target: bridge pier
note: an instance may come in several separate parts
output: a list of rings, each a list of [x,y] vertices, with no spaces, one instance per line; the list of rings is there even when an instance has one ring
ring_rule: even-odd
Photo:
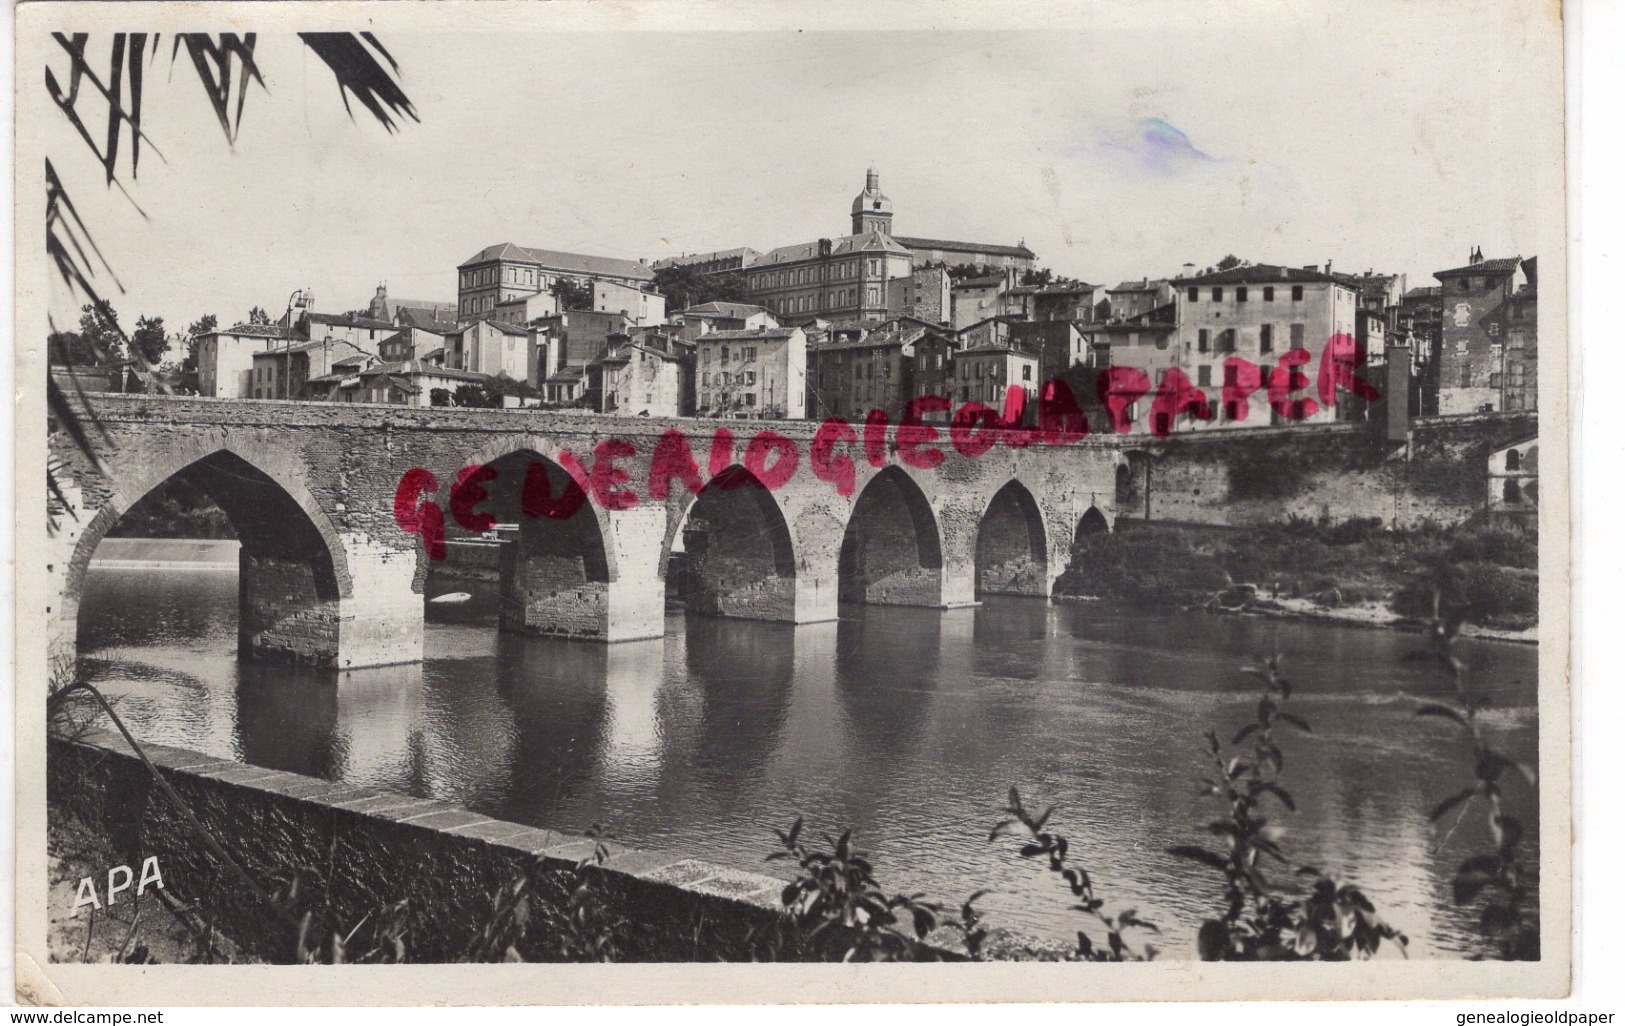
[[[664,583],[657,571],[661,513],[653,508],[617,512],[606,518],[611,529],[603,532],[591,512],[584,507],[566,520],[522,518],[517,540],[503,549],[501,569],[501,629],[513,632],[611,642],[658,638],[664,634]]]
[[[351,596],[340,596],[324,552],[294,554],[253,549],[246,543],[239,554],[239,656],[346,669],[418,662],[422,660],[423,632],[422,596],[412,589],[414,561],[409,555],[378,548],[362,538],[346,538],[344,546],[351,578]]]

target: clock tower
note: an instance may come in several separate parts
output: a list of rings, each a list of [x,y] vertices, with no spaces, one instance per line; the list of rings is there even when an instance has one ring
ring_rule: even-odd
[[[875,232],[890,235],[892,230],[892,202],[880,191],[878,173],[872,166],[867,172],[865,189],[854,199],[852,206],[852,229],[854,236]]]

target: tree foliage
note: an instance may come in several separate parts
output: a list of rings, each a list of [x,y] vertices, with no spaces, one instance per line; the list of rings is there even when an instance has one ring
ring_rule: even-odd
[[[659,268],[654,275],[654,289],[666,297],[668,310],[675,311],[710,302],[752,302],[752,297],[746,276],[741,272],[703,273],[690,266],[675,265]]]
[[[161,316],[142,316],[137,319],[135,327],[130,337],[132,355],[147,366],[156,367],[170,347],[170,342],[165,330],[164,322]]]
[[[1342,883],[1311,866],[1297,866],[1290,879],[1310,881],[1306,894],[1266,876],[1270,862],[1287,869],[1291,863],[1279,843],[1285,831],[1265,814],[1267,798],[1285,812],[1296,812],[1296,801],[1281,781],[1285,758],[1276,731],[1283,723],[1307,734],[1311,729],[1307,721],[1284,709],[1293,688],[1280,672],[1281,656],[1273,656],[1245,669],[1263,683],[1255,719],[1242,725],[1230,742],[1242,752],[1229,756],[1216,733],[1207,732],[1207,753],[1215,769],[1202,782],[1201,795],[1220,800],[1225,813],[1206,825],[1217,844],[1173,846],[1167,852],[1211,868],[1224,878],[1225,906],[1222,915],[1204,921],[1198,933],[1199,956],[1205,961],[1345,961],[1372,957],[1386,940],[1404,950],[1408,939],[1382,919],[1369,899],[1357,887]]]
[[[186,355],[182,364],[182,370],[189,373],[195,373],[198,368],[198,348],[202,337],[216,331],[218,327],[217,317],[213,314],[206,314],[198,320],[191,323],[185,333]]]
[[[114,307],[105,299],[82,305],[79,332],[80,336],[96,356],[95,362],[102,364],[124,359],[123,347],[125,335]]]
[[[246,323],[250,325],[270,325],[274,323],[269,314],[261,307],[256,304],[249,312]]]
[[[499,408],[502,404],[502,394],[484,383],[476,382],[469,382],[458,386],[451,395],[452,401],[455,406],[469,408]]]
[[[561,278],[556,281],[551,288],[552,293],[557,297],[561,308],[565,310],[591,310],[593,301],[593,290],[590,282]]]

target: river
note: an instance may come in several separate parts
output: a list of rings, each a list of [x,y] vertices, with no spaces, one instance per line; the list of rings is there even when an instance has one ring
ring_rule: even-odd
[[[1422,644],[1415,635],[1314,623],[1118,610],[1097,604],[996,598],[962,611],[843,606],[840,622],[801,627],[669,615],[664,639],[609,646],[498,634],[489,585],[464,607],[431,606],[423,664],[333,674],[239,661],[235,656],[236,568],[92,566],[81,608],[81,650],[140,738],[255,764],[462,803],[492,816],[576,832],[596,824],[621,841],[763,872],[776,828],[804,815],[811,831],[854,830],[884,885],[956,904],[977,889],[988,924],[1063,940],[1085,926],[1058,880],[987,834],[1012,783],[1032,805],[1047,805],[1110,910],[1133,908],[1162,927],[1162,958],[1193,958],[1196,925],[1222,906],[1221,882],[1211,870],[1165,854],[1167,845],[1202,842],[1216,806],[1196,796],[1207,729],[1227,737],[1254,714],[1257,682],[1239,669],[1255,652],[1282,651],[1297,689],[1289,707],[1311,722],[1314,734],[1287,739],[1285,777],[1299,810],[1281,815],[1288,855],[1358,883],[1411,941],[1411,957],[1460,957],[1480,950],[1470,915],[1449,905],[1453,866],[1487,841],[1476,816],[1452,832],[1425,819],[1430,805],[1469,781],[1468,753],[1449,723],[1413,716],[1418,697],[1447,695],[1448,684],[1431,663],[1403,659]],[[1461,646],[1475,682],[1494,699],[1487,723],[1514,757],[1535,763],[1535,648],[1486,640]],[[1514,808],[1532,828],[1536,817],[1519,781]]]

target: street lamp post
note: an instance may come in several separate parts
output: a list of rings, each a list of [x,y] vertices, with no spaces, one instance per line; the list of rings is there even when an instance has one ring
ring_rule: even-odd
[[[308,307],[308,288],[304,289],[296,289],[289,297],[286,314],[284,355],[282,381],[282,399],[291,398],[291,352],[293,325],[292,311],[296,306],[303,311]]]

